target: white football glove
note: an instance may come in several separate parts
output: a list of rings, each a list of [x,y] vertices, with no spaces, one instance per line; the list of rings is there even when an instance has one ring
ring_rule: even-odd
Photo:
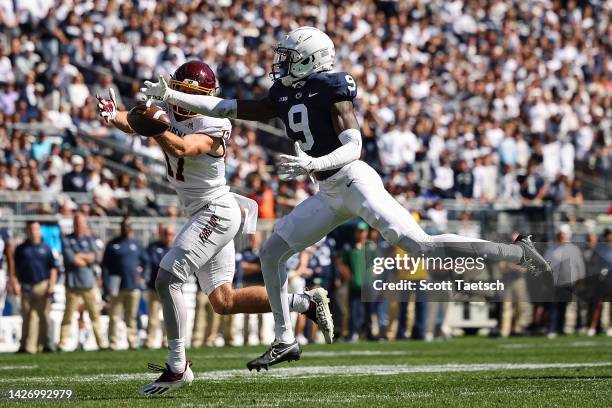
[[[147,102],[148,107],[152,100],[167,101],[170,91],[171,90],[163,76],[159,75],[159,81],[154,83],[150,81],[144,81],[144,87],[139,90],[146,95],[145,96]]]
[[[314,165],[314,158],[310,156],[301,149],[299,142],[295,142],[294,147],[297,156],[283,154],[279,155],[279,159],[283,161],[278,164],[278,174],[282,180],[292,180],[302,175],[309,174],[315,170]]]
[[[106,123],[112,122],[115,118],[117,114],[117,106],[115,94],[113,88],[110,88],[109,93],[109,100],[106,100],[100,96],[96,95],[98,102],[98,109],[100,117],[104,119]]]

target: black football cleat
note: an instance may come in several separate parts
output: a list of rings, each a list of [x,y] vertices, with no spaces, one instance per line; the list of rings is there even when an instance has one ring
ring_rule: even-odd
[[[537,250],[531,238],[531,235],[525,235],[519,234],[515,240],[514,243],[522,247],[524,253],[520,263],[520,265],[526,268],[533,276],[539,276],[542,272],[553,273],[549,263],[544,258]]]
[[[301,348],[295,339],[293,343],[283,343],[274,341],[269,349],[259,357],[247,363],[247,367],[250,371],[254,369],[259,372],[262,368],[267,369],[271,366],[285,361],[289,362],[299,360],[301,353]]]

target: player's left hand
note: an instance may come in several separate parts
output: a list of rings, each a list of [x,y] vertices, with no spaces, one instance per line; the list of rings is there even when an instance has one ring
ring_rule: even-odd
[[[299,142],[295,142],[294,148],[296,152],[295,156],[283,154],[279,155],[279,159],[283,161],[278,164],[278,173],[282,180],[291,180],[301,175],[309,174],[315,170],[314,165],[314,158],[310,156],[301,149]]]
[[[115,94],[113,88],[110,88],[109,93],[109,100],[107,100],[98,95],[96,95],[98,102],[98,107],[99,115],[108,123],[112,122],[115,118],[117,113],[117,106]]]
[[[144,81],[144,87],[139,90],[144,93],[147,100],[147,105],[151,105],[150,104],[152,100],[167,101],[170,89],[164,77],[160,75],[158,82]]]

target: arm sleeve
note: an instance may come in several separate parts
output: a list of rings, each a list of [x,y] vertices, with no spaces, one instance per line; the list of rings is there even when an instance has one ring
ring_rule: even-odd
[[[347,164],[359,159],[361,154],[361,150],[362,144],[360,131],[356,129],[346,129],[338,136],[342,144],[343,145],[326,155],[317,158],[313,158],[313,167],[315,171],[329,170],[342,167]]]
[[[195,112],[209,116],[220,118],[236,118],[237,106],[237,102],[235,98],[230,100],[208,95],[196,95],[184,93],[173,90],[169,90],[167,102]]]
[[[232,128],[231,123],[228,119],[214,119],[206,118],[203,124],[196,133],[202,133],[207,135],[213,138],[221,138],[227,140],[231,133]]]

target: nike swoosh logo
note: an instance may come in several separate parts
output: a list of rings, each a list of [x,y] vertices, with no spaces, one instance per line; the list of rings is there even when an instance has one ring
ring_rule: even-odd
[[[346,185],[348,189],[353,183],[354,181],[354,179],[352,180],[348,183],[346,183],[348,184]]]
[[[314,93],[309,93],[308,97],[310,97],[314,96],[318,94],[318,92]]]
[[[270,353],[270,355],[272,358],[276,358],[283,355],[284,354],[294,345],[292,344],[289,345],[282,349],[277,351],[276,349],[272,349]]]

